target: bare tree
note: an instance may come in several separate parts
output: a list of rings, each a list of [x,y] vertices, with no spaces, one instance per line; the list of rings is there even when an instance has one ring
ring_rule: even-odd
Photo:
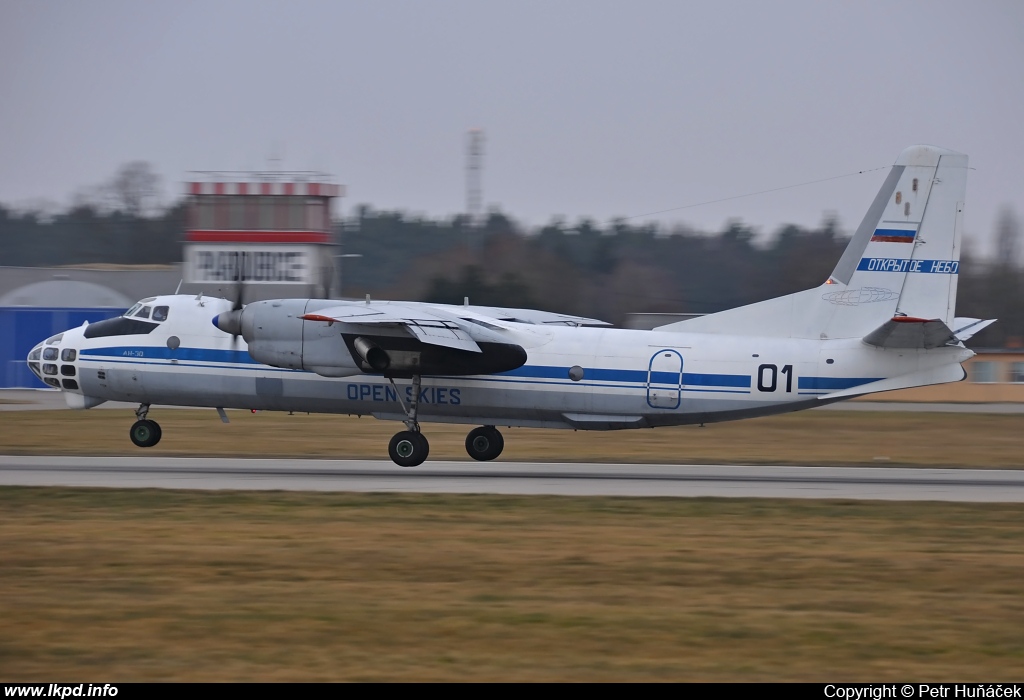
[[[160,177],[155,173],[150,163],[143,161],[134,161],[121,166],[109,185],[111,194],[118,207],[127,214],[134,217],[138,217],[148,213],[155,209],[159,199],[160,189]]]

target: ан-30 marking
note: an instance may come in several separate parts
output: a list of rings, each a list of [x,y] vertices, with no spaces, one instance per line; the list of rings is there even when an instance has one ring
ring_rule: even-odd
[[[778,375],[780,372],[775,364],[762,364],[758,367],[757,376],[757,387],[760,392],[775,392],[778,387]],[[786,383],[785,392],[792,393],[793,375],[793,365],[786,365],[782,367],[781,372],[786,378]]]

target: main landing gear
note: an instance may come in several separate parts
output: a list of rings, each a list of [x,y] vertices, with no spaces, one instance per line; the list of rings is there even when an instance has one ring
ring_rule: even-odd
[[[421,388],[421,375],[414,375],[412,379],[412,392],[410,404],[406,406],[401,394],[391,377],[389,380],[407,417],[404,423],[408,429],[394,435],[390,441],[388,449],[390,458],[400,467],[414,467],[424,463],[429,453],[429,443],[420,431],[418,420],[419,395]]]
[[[418,420],[418,409],[421,384],[421,375],[414,375],[412,379],[412,396],[408,407],[402,399],[402,393],[398,389],[393,380],[389,378],[401,405],[407,417],[404,422],[407,429],[396,434],[391,438],[388,449],[389,455],[393,462],[402,467],[414,467],[424,463],[429,453],[429,443],[420,431]],[[500,432],[493,426],[481,426],[470,431],[465,442],[467,452],[474,459],[480,461],[489,461],[498,457],[503,451],[504,441]]]
[[[136,446],[145,448],[154,446],[159,442],[162,436],[162,431],[158,423],[155,421],[147,419],[149,404],[141,404],[136,411],[137,421],[131,426],[129,435],[131,440]]]
[[[390,458],[400,467],[413,467],[422,464],[429,454],[429,444],[426,438],[419,432],[409,430],[396,433],[390,441],[388,449]]]
[[[504,442],[502,435],[494,426],[484,426],[473,429],[468,435],[465,442],[467,453],[474,459],[480,461],[489,461],[498,457],[503,450]]]

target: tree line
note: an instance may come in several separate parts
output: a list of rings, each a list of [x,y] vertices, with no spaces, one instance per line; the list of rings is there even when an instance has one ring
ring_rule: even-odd
[[[433,219],[361,206],[335,226],[339,252],[360,256],[342,259],[344,296],[410,299],[461,304],[467,295],[474,304],[537,308],[599,318],[621,325],[629,312],[709,313],[817,286],[827,278],[850,238],[830,219],[813,229],[788,224],[766,238],[743,222],[732,221],[713,234],[678,225],[671,227],[615,221],[602,224],[585,219],[572,224],[558,220],[533,229],[522,226],[499,210],[474,224],[463,215]],[[185,223],[184,201],[160,209],[146,205],[148,193],[129,189],[128,196],[102,202],[79,201],[63,213],[45,215],[32,211],[16,211],[0,204],[0,266],[56,266],[92,263],[165,264],[180,262]],[[999,320],[971,344],[993,346],[1019,344],[1024,337],[1024,272],[1020,265],[1020,233],[1017,219],[1007,210],[999,220],[997,235],[999,258],[992,263],[964,253],[960,267],[957,314]]]

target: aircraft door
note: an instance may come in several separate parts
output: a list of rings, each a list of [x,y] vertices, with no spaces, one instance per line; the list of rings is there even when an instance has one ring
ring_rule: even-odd
[[[650,359],[647,377],[647,403],[652,408],[675,409],[680,407],[683,372],[683,359],[680,353],[674,350],[665,349],[657,351]]]

